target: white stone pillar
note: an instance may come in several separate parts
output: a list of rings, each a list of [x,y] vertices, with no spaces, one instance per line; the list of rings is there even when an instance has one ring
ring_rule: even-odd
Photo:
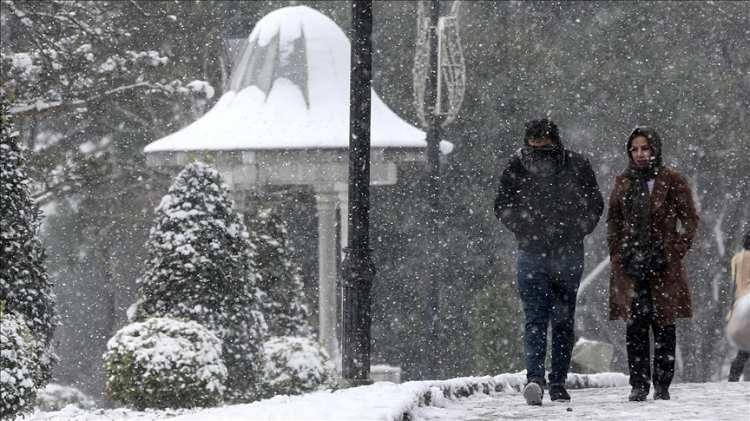
[[[242,214],[247,211],[247,204],[248,191],[245,189],[243,189],[236,185],[231,185],[230,194],[231,199],[234,203],[234,209],[237,213]]]
[[[345,248],[348,246],[348,191],[346,190],[340,191],[338,193],[338,205],[340,217],[340,233],[339,231],[340,238],[340,242],[341,258],[343,262]]]
[[[338,263],[343,263],[345,256],[345,248],[348,247],[348,185],[338,185],[337,183],[336,188],[338,200],[339,222],[340,257]],[[337,336],[341,342],[343,339],[342,317],[343,313],[343,284],[339,284],[336,291],[337,295],[336,330]],[[336,366],[339,374],[341,373],[342,365],[342,357],[339,357],[336,362]]]
[[[319,341],[337,367],[338,372],[340,373],[341,360],[339,342],[336,334],[337,314],[337,295],[336,282],[337,278],[336,257],[336,206],[338,201],[337,194],[332,191],[320,191],[316,189],[316,200],[318,216],[318,222],[319,280]]]

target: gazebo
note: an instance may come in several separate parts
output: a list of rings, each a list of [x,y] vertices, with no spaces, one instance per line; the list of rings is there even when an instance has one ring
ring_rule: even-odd
[[[337,327],[336,208],[341,210],[340,238],[343,249],[347,241],[347,214],[349,125],[350,43],[344,32],[328,17],[305,5],[278,9],[261,19],[241,47],[234,64],[228,88],[212,109],[198,120],[178,131],[148,145],[145,150],[148,165],[156,167],[182,167],[195,158],[204,159],[216,166],[232,190],[236,203],[242,207],[243,192],[265,185],[311,185],[316,197],[318,224],[319,276],[319,340],[339,368],[341,363]],[[424,161],[425,133],[400,118],[372,90],[371,133],[371,185],[387,185],[397,183],[397,162]],[[441,142],[443,154],[450,153],[451,143]]]

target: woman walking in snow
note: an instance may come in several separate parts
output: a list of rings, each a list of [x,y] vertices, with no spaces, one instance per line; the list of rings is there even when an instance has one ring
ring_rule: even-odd
[[[660,137],[654,129],[647,127],[638,127],[630,135],[627,142],[628,166],[623,173],[615,178],[615,184],[609,200],[607,237],[611,259],[610,294],[610,318],[627,320],[626,341],[631,390],[629,401],[642,401],[647,398],[652,380],[654,385],[654,399],[670,399],[668,390],[674,374],[676,338],[675,319],[692,317],[691,297],[682,260],[690,248],[697,229],[698,219],[689,185],[684,177],[674,169],[663,165]],[[654,356],[653,379],[651,373],[649,329],[654,333]]]

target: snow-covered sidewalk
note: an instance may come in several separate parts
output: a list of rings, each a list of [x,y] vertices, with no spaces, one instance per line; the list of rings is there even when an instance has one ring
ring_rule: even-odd
[[[477,394],[458,400],[447,400],[438,405],[419,407],[411,415],[413,421],[445,421],[468,420],[476,421],[493,420],[605,420],[609,421],[678,420],[682,421],[701,420],[711,421],[728,420],[736,421],[750,420],[750,382],[724,383],[691,383],[675,384],[670,390],[672,399],[668,401],[653,401],[650,396],[646,402],[627,402],[630,387],[602,388],[593,388],[570,391],[571,403],[552,403],[545,399],[542,407],[533,407],[526,405],[520,394],[499,393],[492,395]]]
[[[626,400],[628,389],[626,376],[613,372],[592,375],[569,375],[568,382],[571,387],[587,387],[583,389],[571,389],[572,401],[569,405],[545,403],[541,408],[527,406],[518,392],[525,379],[523,374],[507,374],[491,377],[471,377],[439,381],[419,381],[396,384],[384,382],[332,392],[319,392],[298,396],[279,396],[254,403],[205,409],[142,412],[123,409],[83,411],[71,406],[58,412],[35,412],[29,419],[35,421],[151,421],[161,420],[182,421],[267,421],[314,421],[421,420],[427,421],[448,420],[546,419],[689,420],[747,419],[750,408],[750,383],[675,384],[672,390],[673,400],[668,402],[631,403]]]
[[[480,377],[469,377],[438,381],[414,381],[401,384],[382,382],[367,386],[344,389],[332,392],[324,391],[297,396],[280,396],[248,404],[227,406],[207,409],[155,411],[135,411],[124,409],[84,411],[72,406],[56,412],[35,412],[30,419],[36,421],[60,421],[64,420],[87,421],[151,421],[168,419],[177,421],[286,420],[357,420],[403,420],[418,408],[477,394],[517,393],[525,382],[525,375],[520,373]],[[618,373],[603,373],[591,375],[569,374],[568,383],[571,387],[611,387],[626,384],[627,377]]]

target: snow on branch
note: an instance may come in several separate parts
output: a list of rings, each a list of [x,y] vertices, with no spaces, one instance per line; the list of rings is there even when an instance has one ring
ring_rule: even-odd
[[[149,89],[153,91],[159,91],[168,94],[174,93],[174,89],[168,86],[159,83],[147,82],[139,82],[128,85],[125,85],[96,94],[84,99],[65,101],[45,101],[38,99],[33,103],[18,105],[14,106],[9,109],[10,114],[25,117],[29,116],[34,117],[38,117],[41,115],[69,110],[75,108],[81,108],[119,94],[139,89]]]

